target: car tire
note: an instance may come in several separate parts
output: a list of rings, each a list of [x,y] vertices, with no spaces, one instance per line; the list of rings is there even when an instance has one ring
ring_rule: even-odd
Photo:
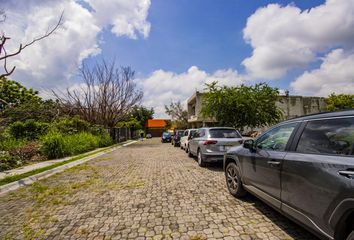
[[[244,196],[248,193],[243,189],[241,178],[237,167],[235,163],[231,162],[226,166],[225,171],[226,184],[229,191],[231,195],[232,195],[239,198]]]
[[[198,165],[201,167],[205,167],[206,164],[205,163],[204,158],[200,150],[198,150],[197,155]]]
[[[189,153],[189,151],[188,146],[185,146],[185,152],[188,153]]]

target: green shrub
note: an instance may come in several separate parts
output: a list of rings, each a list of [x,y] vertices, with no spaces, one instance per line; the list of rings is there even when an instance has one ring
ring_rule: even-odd
[[[91,126],[90,124],[89,132],[96,136],[107,132],[105,128],[104,127],[100,125],[92,124]]]
[[[109,134],[105,131],[100,134],[98,136],[97,134],[98,142],[99,147],[106,147],[112,145],[112,140]]]
[[[8,133],[14,138],[17,139],[30,139],[28,140],[38,139],[39,137],[45,133],[48,128],[49,124],[47,123],[38,122],[34,120],[30,119],[23,122],[18,121],[9,125],[8,129]]]
[[[69,155],[68,150],[67,152],[65,141],[62,134],[56,131],[51,131],[41,138],[41,141],[42,145],[40,150],[44,156],[45,155],[48,159],[52,159],[59,158]]]
[[[0,172],[3,171],[15,168],[21,166],[22,164],[21,160],[18,158],[10,155],[9,152],[3,151],[1,151],[0,154]]]
[[[9,137],[5,138],[0,139],[0,151],[11,151],[26,144],[28,142],[24,139],[17,139]]]
[[[75,134],[65,136],[57,131],[51,131],[41,139],[42,146],[40,151],[49,159],[59,158],[72,155],[76,155],[82,153],[93,150],[99,147],[104,147],[113,144],[107,132],[96,136],[91,133],[87,132],[82,132]]]
[[[94,149],[99,147],[99,142],[97,137],[90,133],[85,132],[81,132],[81,133],[66,136],[64,139],[65,144],[66,148],[70,155],[74,155],[86,152]]]
[[[79,118],[81,117],[75,116],[73,117],[65,117],[61,118],[52,124],[52,128],[62,133],[71,135],[74,134],[82,132],[86,132],[90,130],[90,124],[86,121]]]

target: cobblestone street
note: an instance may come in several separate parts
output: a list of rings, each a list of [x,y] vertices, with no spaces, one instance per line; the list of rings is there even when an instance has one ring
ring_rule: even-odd
[[[0,196],[0,239],[195,239],[305,239],[316,239],[313,235],[281,215],[254,197],[250,196],[241,200],[232,197],[227,191],[221,165],[213,165],[206,168],[200,168],[194,159],[188,157],[185,152],[167,143],[162,144],[159,139],[149,139],[114,151],[83,164],[19,190]]]

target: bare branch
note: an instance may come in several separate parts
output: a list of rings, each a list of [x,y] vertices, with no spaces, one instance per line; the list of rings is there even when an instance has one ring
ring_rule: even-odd
[[[5,49],[5,45],[6,41],[10,39],[10,38],[3,35],[0,38],[0,61],[4,59],[4,67],[5,73],[0,75],[0,78],[5,77],[10,75],[14,72],[16,67],[11,68],[11,69],[12,70],[8,71],[6,63],[6,59],[17,55],[21,53],[21,51],[39,41],[50,36],[52,34],[62,25],[64,12],[62,12],[59,19],[54,27],[48,29],[44,35],[35,38],[30,42],[25,44],[21,44],[16,52],[9,54],[7,53]],[[0,16],[4,16],[4,12],[3,15],[0,10]],[[5,53],[2,57],[1,55],[2,51]],[[6,15],[5,14],[4,21],[6,17]]]
[[[109,64],[103,61],[91,68],[84,64],[82,66],[80,70],[84,84],[85,85],[78,90],[67,90],[65,94],[53,93],[58,98],[64,113],[75,115],[79,115],[84,119],[90,122],[103,125],[109,127],[114,127],[117,122],[123,120],[134,106],[140,103],[143,93],[138,89],[133,81],[134,73],[129,67],[124,68],[124,67],[119,68],[115,67],[115,63],[113,62]]]

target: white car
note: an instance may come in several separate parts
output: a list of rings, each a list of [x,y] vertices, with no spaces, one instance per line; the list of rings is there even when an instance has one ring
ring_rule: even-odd
[[[188,154],[188,145],[192,135],[198,130],[196,129],[189,129],[185,130],[182,137],[181,136],[180,145],[181,149],[184,149]]]

